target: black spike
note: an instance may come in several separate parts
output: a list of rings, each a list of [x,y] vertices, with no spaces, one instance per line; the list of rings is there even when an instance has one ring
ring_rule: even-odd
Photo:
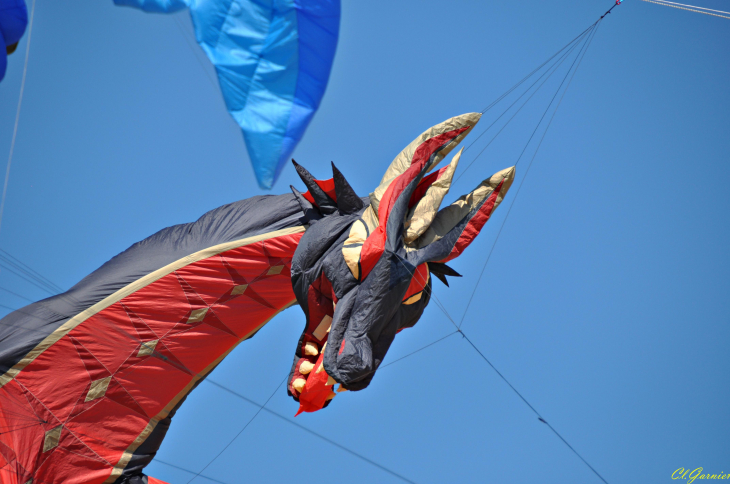
[[[432,262],[428,262],[429,271],[438,277],[448,285],[445,281],[445,277],[442,279],[438,276],[446,276],[459,277],[463,276],[457,272],[453,269],[444,263]]]
[[[312,196],[321,213],[324,215],[328,215],[334,213],[337,209],[337,205],[316,182],[314,178],[305,168],[298,164],[292,159],[292,162],[297,172]]]
[[[313,205],[294,187],[290,185],[292,191],[303,212],[306,223],[312,224],[323,217],[317,208]]]
[[[449,284],[445,275],[438,273],[432,272],[432,274],[436,277],[443,283],[448,287],[449,287]]]
[[[333,175],[338,208],[342,214],[351,214],[356,213],[361,210],[364,206],[362,199],[358,196],[348,183],[343,175],[332,162]]]

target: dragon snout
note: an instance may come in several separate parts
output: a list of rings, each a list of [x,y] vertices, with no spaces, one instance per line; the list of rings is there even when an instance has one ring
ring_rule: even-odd
[[[322,326],[312,333],[312,337],[323,336],[319,341],[306,341],[301,349],[302,356],[295,365],[291,387],[300,401],[300,411],[312,412],[323,408],[339,392],[347,390],[360,390],[367,387],[384,358],[396,334],[403,329],[415,325],[428,303],[430,294],[430,276],[427,263],[414,269],[396,257],[388,264],[384,262],[374,269],[369,278],[361,285],[355,287],[333,306],[333,318],[325,317]],[[390,280],[392,284],[381,284]]]

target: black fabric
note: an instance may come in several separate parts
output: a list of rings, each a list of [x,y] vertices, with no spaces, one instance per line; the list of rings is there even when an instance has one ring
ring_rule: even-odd
[[[331,257],[343,259],[341,252],[341,248],[348,236],[349,227],[359,218],[359,214],[341,215],[338,211],[318,221],[309,227],[300,241],[292,261],[291,272],[293,290],[299,304],[305,315],[305,331],[309,315],[308,298],[309,288],[323,273],[326,261]],[[328,279],[332,282],[337,296],[342,297],[349,289],[339,286],[348,276],[353,286],[356,282],[348,270],[346,275],[341,270],[327,275]],[[290,380],[294,373],[294,366],[302,356],[302,348],[305,332],[303,332],[296,346],[293,365],[290,374]]]
[[[115,484],[148,484],[148,477],[143,474],[138,474],[131,476],[124,476],[119,479],[115,481]]]
[[[361,390],[368,386],[392,343],[398,330],[415,325],[429,302],[430,284],[426,287],[420,300],[410,305],[404,305],[403,300],[416,268],[397,255],[386,251],[365,280],[338,303],[334,315],[323,362],[327,373],[350,390]]]
[[[310,194],[314,200],[320,212],[324,215],[328,215],[334,213],[337,209],[336,203],[324,191],[316,182],[314,177],[303,167],[292,160],[292,162],[298,174],[306,186]]]
[[[446,276],[459,277],[463,277],[452,268],[443,263],[433,262],[429,262],[428,265],[429,271],[441,281],[449,288],[449,284]]]
[[[140,278],[177,260],[211,246],[303,224],[301,207],[292,194],[259,196],[225,205],[208,212],[193,223],[177,225],[164,229],[144,240],[135,244],[103,265],[66,292],[29,305],[6,316],[0,321],[0,373],[4,373],[14,365],[47,336],[72,317]]]
[[[361,211],[366,205],[360,197],[356,194],[340,171],[336,167],[332,161],[333,179],[335,186],[335,192],[337,200],[337,205],[340,212],[344,214],[353,214]]]
[[[339,302],[335,308],[323,360],[326,373],[349,390],[360,390],[368,386],[389,348],[398,330],[415,325],[430,300],[425,290],[421,298],[413,304],[404,305],[403,300],[417,267],[407,258],[403,238],[403,223],[411,195],[427,170],[435,161],[435,153],[421,171],[405,188],[393,204],[387,225],[387,237],[383,254],[363,282],[355,279],[345,261],[342,250],[352,224],[361,217],[368,204],[367,199],[354,201],[356,196],[340,172],[333,166],[338,210],[330,213],[319,210],[323,217],[310,227],[300,241],[292,262],[292,280],[294,292],[309,322],[310,317],[308,305],[309,287],[323,275],[328,279]],[[307,323],[298,343],[289,379],[290,384],[296,373],[296,365],[303,356],[302,351],[308,328]],[[302,168],[298,167],[303,179],[312,176]],[[355,213],[356,206],[364,207]],[[288,387],[289,394],[297,398]]]
[[[290,185],[290,188],[300,206],[301,209],[304,215],[304,218],[308,224],[311,224],[322,218],[322,214],[314,207],[310,201],[305,198],[296,188]]]

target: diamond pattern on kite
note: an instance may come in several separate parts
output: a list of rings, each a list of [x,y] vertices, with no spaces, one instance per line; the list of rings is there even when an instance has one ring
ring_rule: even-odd
[[[164,419],[172,405],[187,394],[194,383],[215,365],[215,358],[229,351],[292,301],[289,276],[292,253],[300,234],[293,234],[269,247],[260,241],[181,267],[94,313],[35,357],[19,375],[0,386],[0,418],[7,429],[0,428],[0,472],[12,473],[9,482],[20,484],[33,478],[38,482],[76,482],[78,469],[84,468],[84,482],[103,482],[137,438],[153,423]]]
[[[176,270],[175,274],[184,292],[191,309],[181,321],[186,324],[196,326],[203,323],[229,334],[238,339],[238,335],[220,320],[212,309],[193,288],[193,287],[184,280]]]
[[[114,376],[121,371],[131,366],[130,357],[125,361],[129,362],[119,367],[113,375],[84,345],[82,345],[76,338],[69,336],[69,338],[74,344],[81,360],[89,376],[89,381],[68,417],[66,422],[69,422],[98,403],[101,398],[105,398],[132,411],[144,417],[149,418],[149,416],[134,398]]]
[[[124,309],[138,336],[138,340],[139,345],[136,354],[136,358],[144,358],[150,356],[158,358],[164,361],[175,368],[187,374],[192,376],[194,373],[179,361],[165,344],[163,339],[168,339],[175,334],[169,333],[159,337],[142,318],[124,304],[120,304]],[[129,357],[123,365],[125,369],[139,363],[144,360],[133,361]],[[130,334],[129,337],[134,337]]]
[[[43,449],[42,452],[44,453],[57,447],[59,443],[62,428],[61,424],[45,432]]]

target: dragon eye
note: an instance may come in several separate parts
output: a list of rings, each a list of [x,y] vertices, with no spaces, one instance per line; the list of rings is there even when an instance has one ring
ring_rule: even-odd
[[[349,235],[343,245],[342,252],[345,261],[353,276],[356,280],[360,281],[363,276],[361,261],[361,255],[364,243],[367,239],[378,226],[378,219],[371,207],[363,213],[361,218],[354,222],[350,229]]]
[[[356,280],[360,280],[361,271],[360,262],[360,257],[363,245],[369,234],[368,228],[361,220],[357,220],[352,226],[348,237],[344,243],[342,251],[343,256],[353,276]]]
[[[406,293],[403,300],[403,304],[408,305],[412,304],[420,300],[423,294],[424,289],[428,283],[430,276],[430,274],[427,263],[420,264],[422,265],[417,266]]]

